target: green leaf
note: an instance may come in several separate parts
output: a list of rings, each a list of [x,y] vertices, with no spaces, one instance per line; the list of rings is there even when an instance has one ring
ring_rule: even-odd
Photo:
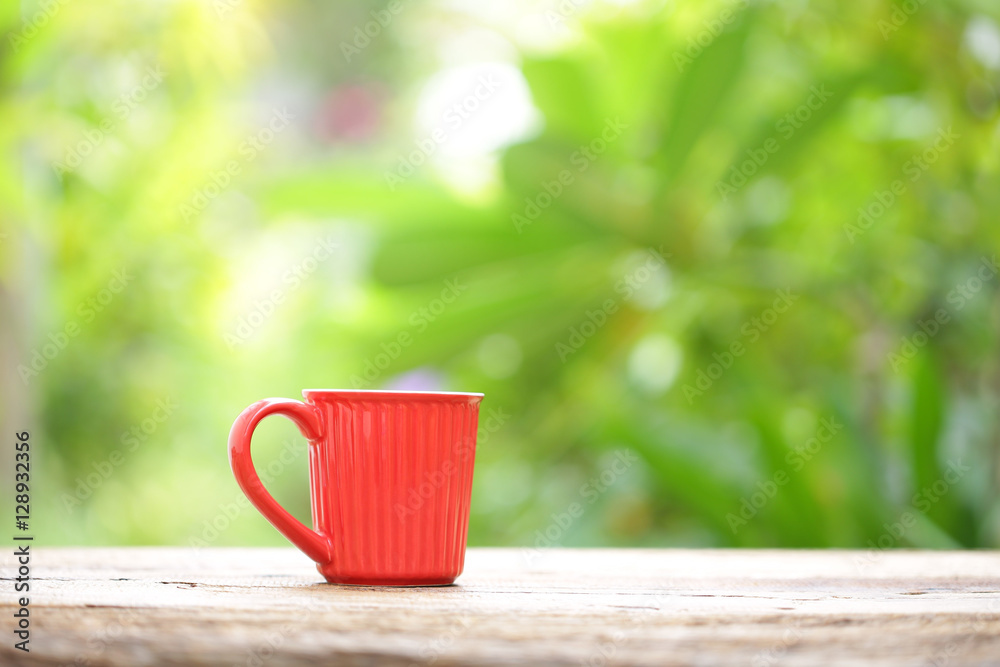
[[[680,172],[693,148],[716,119],[727,102],[742,73],[746,59],[744,52],[753,17],[753,10],[747,10],[738,24],[731,30],[722,33],[684,67],[679,79],[670,92],[669,110],[663,119],[662,128],[663,134],[657,160],[668,182]]]

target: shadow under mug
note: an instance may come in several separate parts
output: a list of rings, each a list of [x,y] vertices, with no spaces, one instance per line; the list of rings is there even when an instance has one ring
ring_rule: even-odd
[[[330,583],[409,586],[450,584],[463,571],[479,409],[483,394],[471,393],[304,389],[305,401],[275,398],[258,401],[243,411],[232,426],[228,443],[230,463],[237,482],[250,501],[277,530],[317,563],[318,570]],[[281,507],[264,487],[253,465],[250,447],[253,430],[264,417],[277,413],[292,420],[309,442],[312,530]]]

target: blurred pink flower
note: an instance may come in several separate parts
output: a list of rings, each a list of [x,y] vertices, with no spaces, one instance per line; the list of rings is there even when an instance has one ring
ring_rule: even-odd
[[[377,131],[381,122],[381,112],[385,96],[382,84],[369,83],[367,84],[350,84],[338,87],[330,92],[321,103],[316,118],[316,134],[327,142],[367,142]]]
[[[385,385],[384,389],[388,390],[409,391],[442,391],[445,386],[444,376],[437,370],[429,367],[421,367],[392,377]]]

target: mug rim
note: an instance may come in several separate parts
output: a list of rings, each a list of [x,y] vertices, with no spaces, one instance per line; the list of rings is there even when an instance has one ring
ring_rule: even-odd
[[[360,389],[339,389],[311,388],[302,390],[303,396],[307,398],[313,395],[321,394],[348,395],[358,394],[365,395],[373,395],[389,397],[431,397],[435,396],[450,397],[481,398],[485,397],[484,393],[468,392],[452,392],[448,391],[402,390]]]

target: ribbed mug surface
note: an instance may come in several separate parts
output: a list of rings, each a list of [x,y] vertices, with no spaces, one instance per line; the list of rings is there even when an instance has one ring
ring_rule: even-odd
[[[331,561],[318,564],[318,570],[333,583],[419,585],[449,584],[463,571],[481,394],[397,392],[305,391],[306,401],[318,408],[324,428],[323,436],[309,443],[313,529],[331,538]]]

